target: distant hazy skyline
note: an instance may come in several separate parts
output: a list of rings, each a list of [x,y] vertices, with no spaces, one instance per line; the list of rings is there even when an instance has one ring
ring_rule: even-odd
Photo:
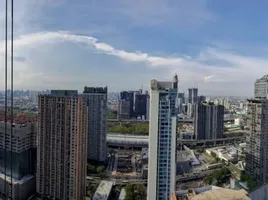
[[[122,0],[104,1],[96,0],[29,0],[27,1],[15,1],[15,38],[14,42],[15,54],[15,79],[14,84],[16,89],[33,89],[37,90],[62,88],[82,90],[85,85],[92,86],[108,86],[109,91],[116,91],[142,88],[147,89],[151,79],[166,80],[172,79],[174,73],[178,74],[180,89],[186,91],[188,87],[198,86],[200,93],[205,95],[252,96],[253,92],[254,81],[268,73],[268,31],[267,20],[268,14],[266,10],[268,2],[264,1],[259,2],[239,0],[235,1],[227,0],[223,1],[203,0],[144,0],[130,1]],[[4,89],[4,1],[0,1],[0,8],[0,41],[0,89]]]

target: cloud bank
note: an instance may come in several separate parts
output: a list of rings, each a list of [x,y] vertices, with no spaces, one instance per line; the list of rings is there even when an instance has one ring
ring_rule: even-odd
[[[220,91],[225,91],[224,88],[232,86],[238,90],[246,85],[250,88],[252,88],[254,80],[264,74],[267,68],[268,60],[260,58],[244,56],[214,48],[206,48],[195,56],[154,56],[149,53],[137,51],[133,52],[125,50],[119,49],[99,40],[95,37],[73,34],[69,32],[41,32],[39,33],[29,34],[18,37],[14,40],[15,58],[15,69],[17,73],[15,86],[28,88],[43,84],[43,88],[51,86],[61,86],[60,82],[65,83],[79,80],[81,87],[86,83],[87,79],[94,78],[86,75],[81,72],[81,77],[75,77],[65,74],[66,66],[62,66],[61,62],[57,63],[63,76],[56,77],[51,72],[38,67],[44,62],[48,65],[55,65],[50,60],[49,55],[57,56],[63,62],[64,58],[64,54],[60,49],[64,50],[62,45],[68,44],[72,44],[73,51],[84,49],[88,55],[93,55],[97,52],[104,59],[111,57],[125,62],[123,64],[127,70],[134,63],[138,64],[137,68],[151,72],[155,70],[161,70],[161,74],[159,74],[157,78],[167,79],[175,73],[179,74],[180,84],[185,88],[197,84],[200,88],[205,87],[210,90],[212,85],[217,85]],[[32,61],[35,56],[35,49],[40,49],[45,53],[39,57],[43,59]],[[0,60],[3,64],[4,43],[2,40],[0,43]],[[71,69],[84,70],[86,69],[81,67],[78,61],[76,66],[67,66]],[[150,78],[147,75],[148,80],[139,81],[143,84],[149,83]],[[1,65],[0,73],[3,74],[3,65]],[[34,82],[40,80],[44,80],[38,83]],[[128,78],[134,78],[130,74]],[[101,70],[99,74],[104,73]],[[120,86],[118,84],[117,90]],[[109,85],[108,81],[106,84]]]

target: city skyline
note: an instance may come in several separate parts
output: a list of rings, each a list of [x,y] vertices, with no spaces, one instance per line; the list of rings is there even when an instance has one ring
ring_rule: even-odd
[[[14,49],[15,88],[41,89],[46,88],[56,89],[67,87],[73,89],[79,88],[85,84],[97,86],[108,86],[110,91],[126,90],[128,88],[148,87],[148,82],[153,78],[165,80],[176,72],[182,89],[198,85],[201,94],[230,95],[248,96],[252,94],[254,80],[264,74],[268,61],[266,54],[268,45],[265,41],[267,30],[264,25],[266,12],[256,12],[254,3],[243,3],[243,10],[238,9],[240,1],[230,4],[231,1],[224,1],[219,5],[209,0],[191,1],[172,1],[168,2],[160,0],[134,4],[120,0],[113,1],[113,3],[96,1],[91,2],[81,1],[74,3],[67,1],[61,1],[55,2],[50,0],[36,1],[31,0],[26,2],[16,2],[15,10]],[[4,35],[0,32],[0,63],[4,63],[4,47],[3,43]],[[4,2],[0,2],[0,26],[4,28]],[[264,5],[258,4],[258,9],[266,8],[267,2],[260,2]],[[61,10],[60,17],[57,10]],[[254,28],[257,23],[259,28]],[[182,12],[174,12],[178,9]]]

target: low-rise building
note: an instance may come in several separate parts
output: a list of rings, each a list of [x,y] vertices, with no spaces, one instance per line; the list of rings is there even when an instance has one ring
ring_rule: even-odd
[[[226,162],[233,162],[238,160],[238,150],[233,146],[230,146],[226,147],[217,147],[209,149],[206,149],[206,153],[210,154],[208,155],[213,155],[213,154],[217,156],[220,159]]]
[[[118,200],[125,200],[126,192],[125,188],[122,188],[120,192],[120,194]]]
[[[113,182],[111,181],[101,181],[101,182],[98,187],[92,199],[93,200],[109,200],[110,195],[112,190],[113,184]]]

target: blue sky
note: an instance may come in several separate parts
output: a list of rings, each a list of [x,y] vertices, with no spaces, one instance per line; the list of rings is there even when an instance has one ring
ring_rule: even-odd
[[[224,1],[206,0],[68,0],[37,0],[15,1],[15,87],[27,89],[52,89],[61,88],[82,90],[84,85],[97,86],[108,86],[109,91],[117,91],[128,89],[148,88],[150,79],[171,80],[174,73],[178,74],[180,82],[180,90],[184,91],[190,86],[198,86],[203,95],[253,95],[253,82],[268,72],[268,15],[267,10],[268,2],[263,0],[256,2],[249,0]],[[3,30],[0,35],[0,74],[3,74],[4,58]],[[0,1],[0,27],[4,27],[4,1]],[[3,78],[0,85],[3,89]]]

